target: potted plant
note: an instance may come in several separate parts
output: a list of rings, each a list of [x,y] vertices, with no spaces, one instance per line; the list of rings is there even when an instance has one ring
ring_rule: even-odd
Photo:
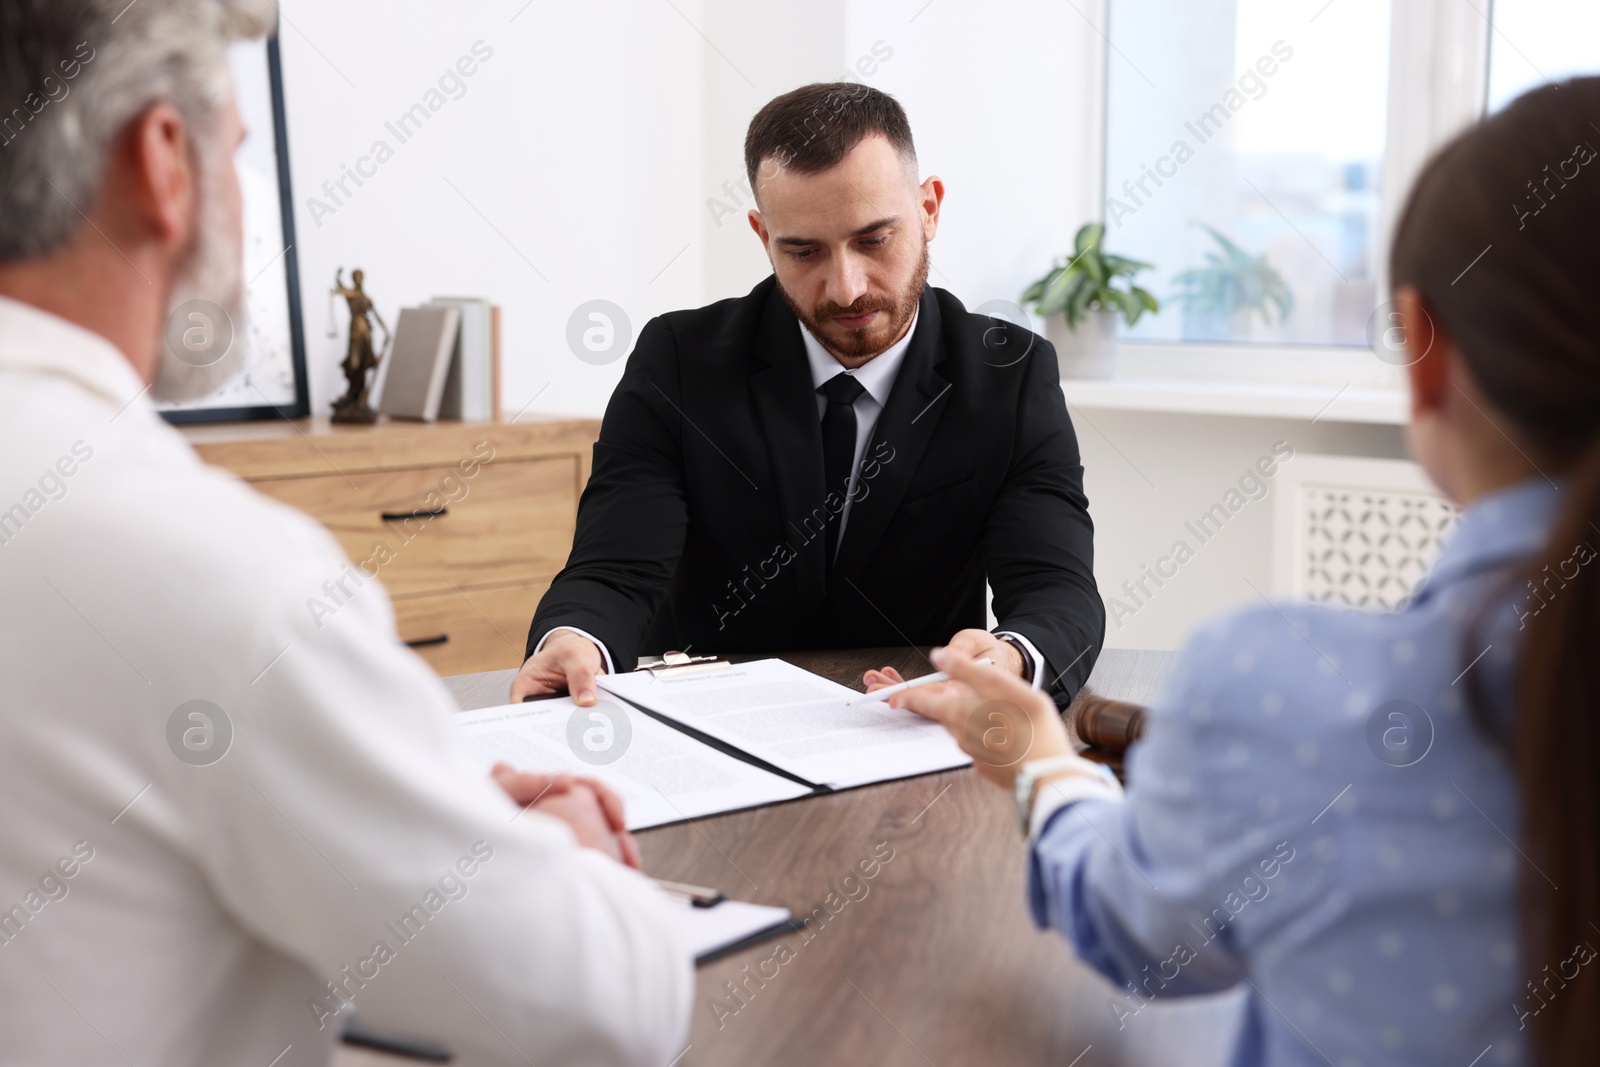
[[[1072,259],[1057,264],[1023,293],[1022,302],[1046,320],[1046,336],[1055,348],[1063,378],[1110,378],[1116,349],[1117,319],[1120,315],[1130,327],[1147,311],[1158,312],[1160,304],[1152,294],[1131,281],[1138,272],[1152,268],[1150,264],[1106,253],[1102,247],[1105,224],[1097,222],[1084,225],[1075,235]]]
[[[1228,341],[1248,333],[1251,314],[1259,314],[1265,326],[1273,323],[1272,309],[1276,309],[1278,322],[1282,322],[1293,311],[1293,294],[1282,273],[1268,263],[1265,255],[1252,255],[1211,226],[1203,226],[1219,247],[1207,252],[1204,265],[1181,272],[1172,279],[1176,288],[1174,297],[1183,309],[1183,335],[1186,340]]]

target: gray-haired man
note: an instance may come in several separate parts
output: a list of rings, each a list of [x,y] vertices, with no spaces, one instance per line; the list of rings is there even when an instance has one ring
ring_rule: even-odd
[[[228,42],[267,31],[273,8],[263,0],[6,0],[0,7],[0,598],[0,811],[0,1064],[324,1065],[348,1005],[374,1030],[433,1038],[468,1063],[667,1064],[682,1048],[692,973],[660,892],[617,860],[638,861],[613,798],[590,784],[504,772],[485,780],[454,747],[450,698],[429,670],[396,641],[390,604],[376,583],[314,626],[304,600],[349,562],[321,528],[202,465],[147,399],[210,391],[226,362],[200,372],[159,343],[170,307],[207,300],[221,316],[240,293],[240,193],[231,157],[242,136],[226,65]]]

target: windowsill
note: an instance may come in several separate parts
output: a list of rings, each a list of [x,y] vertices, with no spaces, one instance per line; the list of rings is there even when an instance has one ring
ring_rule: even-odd
[[[1291,419],[1353,424],[1404,425],[1409,419],[1409,402],[1403,372],[1382,362],[1366,349],[1145,343],[1125,340],[1118,347],[1111,379],[1063,379],[1062,386],[1069,406],[1089,410],[1192,414],[1218,416]]]
[[[1402,425],[1408,421],[1408,398],[1403,391],[1388,388],[1172,378],[1167,379],[1127,378],[1105,380],[1063,379],[1062,386],[1069,406],[1093,410],[1160,412],[1247,417],[1303,419],[1326,422]]]

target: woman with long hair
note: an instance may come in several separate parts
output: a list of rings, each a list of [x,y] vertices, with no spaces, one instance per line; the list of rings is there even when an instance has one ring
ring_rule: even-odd
[[[986,776],[1015,789],[1029,847],[1031,909],[1121,989],[1112,1009],[1125,1025],[1148,999],[1249,985],[1238,1064],[1572,1064],[1600,1062],[1600,494],[1600,77],[1537,88],[1463,133],[1434,156],[1418,178],[1392,242],[1390,336],[1405,347],[1411,402],[1409,450],[1443,493],[1464,510],[1435,567],[1404,608],[1383,615],[1302,604],[1259,605],[1225,616],[1194,635],[1129,760],[1127,792],[1076,755],[1050,702],[998,671],[950,654],[934,659],[956,681],[898,695],[893,702],[946,723]],[[1010,743],[1019,733],[1032,739],[1025,758],[993,758],[985,739]]]

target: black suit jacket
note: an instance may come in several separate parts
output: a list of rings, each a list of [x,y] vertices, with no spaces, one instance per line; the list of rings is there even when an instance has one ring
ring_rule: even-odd
[[[721,653],[945,643],[958,629],[985,626],[984,582],[991,583],[999,628],[1024,634],[1044,656],[1056,699],[1071,699],[1087,676],[1102,644],[1105,617],[1092,572],[1092,534],[1077,443],[1060,388],[1054,348],[1035,334],[1001,320],[968,313],[950,293],[929,287],[921,301],[918,325],[868,447],[836,562],[825,565],[827,509],[843,504],[843,487],[825,487],[820,419],[799,325],[770,276],[744,297],[661,316],[645,325],[605,415],[568,562],[541,601],[529,633],[528,652],[553,626],[577,626],[604,641],[619,669],[631,669],[637,656],[671,649]]]

